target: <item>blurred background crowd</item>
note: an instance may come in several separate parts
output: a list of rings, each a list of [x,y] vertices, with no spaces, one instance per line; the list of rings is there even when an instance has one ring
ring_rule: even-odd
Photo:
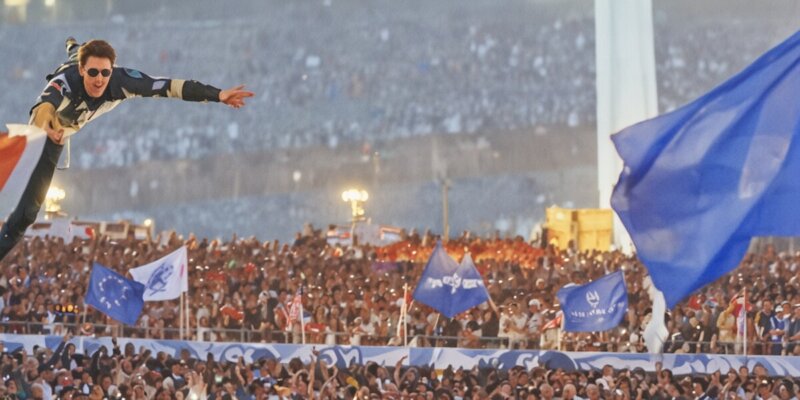
[[[211,155],[293,147],[336,146],[342,143],[376,143],[415,136],[543,129],[553,132],[581,126],[594,128],[596,113],[593,9],[577,2],[511,1],[501,5],[483,0],[466,5],[446,2],[423,2],[426,13],[410,5],[381,1],[368,8],[352,0],[312,2],[243,2],[237,16],[229,19],[211,4],[200,7],[146,1],[138,11],[111,1],[108,17],[75,21],[66,17],[0,25],[0,45],[4,53],[19,55],[0,60],[0,81],[9,87],[1,97],[0,121],[22,121],[44,84],[44,78],[64,57],[61,31],[84,41],[101,35],[117,49],[119,65],[139,69],[151,75],[196,79],[225,87],[244,80],[259,96],[233,120],[225,109],[143,102],[132,112],[93,122],[91,133],[75,139],[83,148],[74,165],[82,169],[132,165],[153,160],[194,159]],[[680,17],[694,8],[681,2],[654,6],[659,111],[667,112],[691,100],[748,64],[772,43],[775,37],[789,30],[764,23],[786,17],[777,13],[739,13],[732,22],[726,14],[706,15],[701,24]],[[187,7],[200,14],[187,19]],[[27,51],[32,40],[39,51]],[[141,115],[157,116],[142,120]]]

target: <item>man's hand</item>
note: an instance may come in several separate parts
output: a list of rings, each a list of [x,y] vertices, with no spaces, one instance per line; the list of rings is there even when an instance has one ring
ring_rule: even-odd
[[[57,130],[49,128],[50,127],[45,126],[44,129],[50,139],[51,140],[57,144],[61,145],[63,144],[64,136],[64,130],[62,129]]]
[[[222,90],[219,95],[219,100],[223,103],[237,109],[245,105],[244,100],[246,98],[253,97],[254,93],[250,91],[243,90],[244,85],[240,85],[230,89]]]

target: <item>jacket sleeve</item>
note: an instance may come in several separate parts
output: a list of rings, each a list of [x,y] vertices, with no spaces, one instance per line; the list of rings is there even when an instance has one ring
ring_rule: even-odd
[[[111,84],[112,96],[116,99],[126,99],[134,97],[167,97],[196,102],[218,102],[220,89],[197,81],[157,77],[152,77],[137,70],[126,68],[116,67],[113,73]]]
[[[63,105],[62,103],[70,101],[69,94],[71,93],[71,89],[64,74],[59,74],[52,78],[37,99],[36,103],[30,111],[30,124],[41,128],[48,127],[55,129],[60,129],[61,125],[56,115],[56,110]]]

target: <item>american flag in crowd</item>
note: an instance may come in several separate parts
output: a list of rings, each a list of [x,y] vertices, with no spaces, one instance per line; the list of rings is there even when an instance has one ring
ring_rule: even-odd
[[[542,326],[541,331],[543,332],[552,329],[560,328],[562,323],[563,316],[563,312],[562,311],[558,311],[555,317]]]
[[[293,299],[290,304],[289,321],[291,322],[289,323],[300,322],[301,311],[302,307],[302,303],[303,289],[301,285],[298,289]]]

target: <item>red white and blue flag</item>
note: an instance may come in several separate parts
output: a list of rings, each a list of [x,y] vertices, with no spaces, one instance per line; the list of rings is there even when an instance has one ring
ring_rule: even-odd
[[[300,317],[302,310],[302,302],[303,290],[301,286],[297,291],[290,305],[289,318],[290,323],[300,322]]]
[[[740,293],[733,297],[731,301],[734,305],[733,315],[736,317],[737,324],[737,335],[743,337],[745,333],[746,327],[746,318],[747,312],[752,311],[752,306],[750,302],[745,299],[744,293]]]
[[[0,132],[0,204],[11,206],[16,206],[26,187],[32,173],[42,154],[47,135],[43,129],[28,125],[8,124],[8,133]]]

